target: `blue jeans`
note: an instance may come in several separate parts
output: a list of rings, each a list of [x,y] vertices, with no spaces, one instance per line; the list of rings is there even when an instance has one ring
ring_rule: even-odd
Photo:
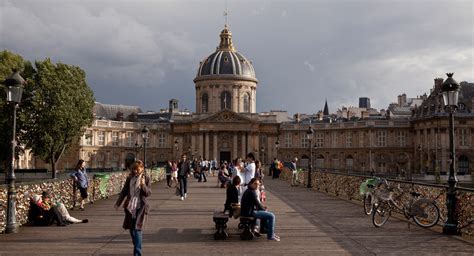
[[[261,221],[265,221],[267,226],[267,238],[269,239],[273,238],[274,234],[275,222],[275,216],[272,212],[264,211],[254,211],[254,217],[258,219],[261,219]]]
[[[178,176],[178,179],[180,187],[180,196],[183,197],[184,197],[184,196],[187,192],[187,176]]]
[[[130,234],[132,238],[132,241],[134,246],[134,250],[133,255],[136,256],[141,256],[142,242],[142,231],[140,230],[135,229],[136,219],[132,219],[132,227],[130,230]]]

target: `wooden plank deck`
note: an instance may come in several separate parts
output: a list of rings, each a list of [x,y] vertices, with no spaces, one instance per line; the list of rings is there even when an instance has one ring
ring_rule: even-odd
[[[276,232],[281,238],[281,242],[267,241],[265,236],[249,241],[240,241],[236,220],[230,220],[228,224],[229,241],[213,241],[215,229],[211,218],[215,209],[223,209],[225,198],[225,189],[217,188],[213,176],[208,183],[199,183],[191,180],[188,199],[181,202],[172,189],[166,189],[163,183],[154,184],[150,202],[152,207],[147,227],[144,233],[143,255],[332,255],[474,255],[474,244],[455,238],[443,235],[436,231],[422,229],[393,218],[382,228],[373,227],[369,217],[364,215],[361,206],[300,187],[290,187],[286,182],[278,180],[269,180],[265,181],[269,208],[277,215]],[[123,217],[123,210],[115,211],[113,207],[116,197],[112,197],[87,206],[85,211],[71,211],[71,215],[80,218],[88,218],[90,222],[85,224],[76,224],[65,227],[20,227],[20,233],[0,235],[0,255],[129,255],[133,252],[129,234],[121,228]]]

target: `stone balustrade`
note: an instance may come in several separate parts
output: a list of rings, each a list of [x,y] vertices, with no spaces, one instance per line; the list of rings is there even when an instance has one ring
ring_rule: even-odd
[[[352,175],[328,172],[318,169],[312,172],[312,189],[348,200],[353,200],[362,202],[363,197],[359,192],[360,184],[368,178],[368,176],[356,175]],[[436,203],[440,210],[440,220],[437,225],[443,225],[447,218],[446,196],[447,190],[447,186],[427,184],[405,181],[388,179],[390,185],[399,187],[405,191],[415,191],[421,194],[422,197],[435,200]],[[458,188],[457,193],[456,213],[458,217],[459,227],[463,235],[474,236],[474,190],[468,189]],[[298,178],[302,185],[306,186],[308,177],[307,171],[298,171]],[[290,182],[292,175],[291,171],[286,168],[281,173],[280,178]],[[398,198],[400,205],[410,199],[409,192]]]
[[[29,199],[31,194],[37,194],[41,195],[43,191],[48,190],[51,194],[53,200],[57,200],[63,202],[68,209],[73,205],[73,180],[69,178],[53,180],[46,180],[24,183],[18,183],[16,186],[17,193],[16,206],[16,221],[21,225],[28,222]],[[123,185],[129,173],[127,170],[123,172],[97,173],[89,173],[90,184],[89,189],[89,199],[93,201],[99,200],[120,193]],[[0,232],[4,232],[6,223],[7,201],[7,185],[0,185]],[[152,179],[152,182],[157,182],[165,179],[165,173],[163,168],[156,168],[158,169],[146,170]],[[77,195],[79,198],[79,193],[77,190]]]

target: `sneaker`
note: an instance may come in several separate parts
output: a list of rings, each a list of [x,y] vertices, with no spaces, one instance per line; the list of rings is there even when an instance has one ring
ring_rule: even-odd
[[[272,238],[268,239],[270,241],[274,241],[279,242],[280,240],[280,238],[279,237],[274,235]]]
[[[187,198],[187,193],[185,193],[184,198]]]
[[[89,222],[88,219],[84,219],[83,218],[82,223],[88,223]]]
[[[180,197],[180,200],[183,201],[184,199],[184,197]]]
[[[84,207],[80,207],[80,209],[79,207],[80,211],[84,211],[85,210]]]

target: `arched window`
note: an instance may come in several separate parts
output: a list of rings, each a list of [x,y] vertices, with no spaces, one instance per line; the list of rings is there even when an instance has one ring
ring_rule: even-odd
[[[208,107],[209,105],[209,98],[207,93],[204,93],[202,96],[202,106],[201,108],[204,113],[209,111]]]
[[[229,91],[225,91],[221,93],[221,108],[222,110],[226,109],[230,110],[232,107],[232,97],[230,92]]]
[[[250,107],[250,95],[247,93],[245,93],[243,97],[243,112],[248,113],[250,113],[251,112]]]
[[[324,160],[325,160],[323,155],[318,155],[316,159],[316,168],[324,168]]]
[[[458,175],[463,175],[469,173],[469,158],[463,155],[459,157],[458,162]]]

